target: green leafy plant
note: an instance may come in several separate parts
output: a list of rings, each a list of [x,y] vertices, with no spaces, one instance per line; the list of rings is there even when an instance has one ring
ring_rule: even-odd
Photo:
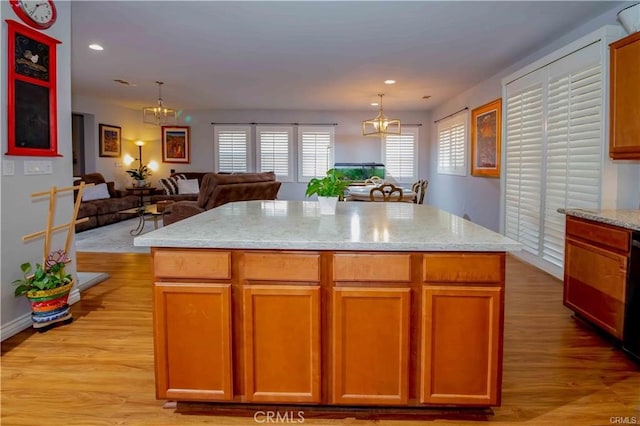
[[[349,182],[344,180],[345,175],[335,169],[331,169],[326,172],[326,176],[322,178],[313,178],[308,182],[306,190],[306,196],[309,197],[315,194],[319,196],[332,197],[339,197],[343,195],[345,190],[349,185]]]
[[[127,173],[135,180],[146,180],[148,176],[152,175],[151,174],[151,170],[150,170],[147,165],[141,165],[139,168],[135,169],[127,170],[126,173]]]
[[[17,285],[14,294],[17,296],[24,295],[31,291],[46,290],[56,288],[66,284],[72,281],[72,275],[65,272],[65,266],[70,260],[63,249],[49,253],[44,266],[38,263],[34,266],[29,262],[23,263],[20,267],[23,274],[23,279],[14,280],[12,284]]]

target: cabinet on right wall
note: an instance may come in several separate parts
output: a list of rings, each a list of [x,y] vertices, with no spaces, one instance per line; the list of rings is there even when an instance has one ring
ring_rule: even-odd
[[[640,159],[640,113],[640,32],[637,32],[610,44],[610,155],[611,159]]]

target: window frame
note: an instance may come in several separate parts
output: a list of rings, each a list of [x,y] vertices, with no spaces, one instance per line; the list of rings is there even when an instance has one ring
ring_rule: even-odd
[[[419,163],[418,159],[419,151],[419,138],[420,134],[418,126],[403,126],[401,130],[401,135],[388,135],[383,138],[382,145],[382,163],[385,164],[385,176],[389,176],[388,172],[387,149],[387,141],[389,137],[393,138],[400,137],[407,134],[411,134],[413,137],[413,145],[412,162],[413,174],[410,176],[399,176],[389,175],[399,183],[412,183],[418,180],[419,172]]]
[[[221,132],[242,131],[246,133],[246,170],[242,172],[251,172],[252,170],[251,166],[252,162],[252,131],[251,126],[233,125],[217,125],[214,129],[214,154],[215,158],[214,165],[214,169],[216,173],[220,173],[220,147],[219,136]],[[230,171],[225,170],[221,172],[237,173],[241,171]]]
[[[467,109],[449,117],[439,120],[436,127],[437,147],[437,157],[436,161],[438,174],[461,176],[468,176],[468,163],[469,133],[469,113]],[[461,165],[457,166],[446,165],[442,164],[442,159],[441,155],[443,146],[442,145],[441,133],[446,130],[452,129],[460,125],[463,126],[464,135],[463,136]],[[456,157],[452,155],[452,162],[457,163]],[[455,148],[455,144],[451,146],[452,150]]]
[[[327,170],[333,167],[335,160],[335,130],[334,126],[299,126],[297,140],[298,138],[298,174],[297,181],[301,183],[309,182],[314,177],[322,178],[325,175],[307,176],[303,175],[303,137],[306,132],[314,132],[325,131],[329,133],[329,138],[330,140],[328,149],[329,151],[328,157]]]
[[[276,173],[278,180],[282,182],[293,182],[294,180],[293,172],[294,168],[293,155],[293,130],[292,126],[262,125],[257,125],[255,128],[255,140],[256,162],[256,172],[273,171],[271,170],[262,170],[261,164],[262,154],[261,156],[262,149],[261,142],[261,132],[264,131],[280,132],[287,133],[288,138],[287,143],[287,160],[288,174],[284,175]]]

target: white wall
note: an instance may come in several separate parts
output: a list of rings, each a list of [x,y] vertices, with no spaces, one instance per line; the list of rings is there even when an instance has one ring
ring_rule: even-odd
[[[180,118],[180,125],[189,125],[191,129],[191,160],[190,164],[162,163],[161,132],[159,127],[142,124],[141,111],[127,109],[104,103],[98,99],[73,97],[73,112],[90,115],[96,121],[93,125],[95,136],[84,141],[87,154],[87,172],[100,171],[106,179],[116,181],[119,188],[129,185],[130,181],[125,172],[121,159],[97,157],[98,147],[98,123],[105,123],[122,127],[123,146],[122,151],[137,158],[137,148],[133,143],[137,138],[147,142],[143,148],[143,159],[145,163],[155,159],[160,165],[160,169],[153,176],[152,182],[169,175],[171,169],[178,171],[214,171],[214,127],[212,123],[339,123],[335,128],[335,162],[380,162],[382,157],[381,143],[379,138],[362,136],[361,122],[376,115],[376,110],[356,111],[237,110],[213,110],[185,111]],[[429,132],[429,114],[425,112],[395,111],[390,109],[388,113],[408,124],[424,124],[420,129],[419,154],[421,167],[419,175],[427,177],[426,167],[428,154],[427,139]],[[305,183],[283,183],[279,193],[279,199],[304,199]],[[90,165],[95,159],[95,169]],[[298,137],[294,129],[294,140]]]
[[[435,206],[460,216],[466,216],[472,221],[495,231],[499,231],[500,203],[500,179],[468,176],[463,177],[457,176],[439,175],[436,171],[437,147],[436,126],[434,125],[429,136],[429,189],[427,193],[427,202]],[[501,96],[501,79],[506,76],[583,36],[607,24],[616,25],[616,14],[622,7],[617,3],[612,9],[591,21],[581,24],[539,51],[515,63],[507,69],[440,105],[431,112],[434,120],[466,107],[471,110]],[[616,162],[618,170],[618,208],[638,208],[638,185],[640,170],[639,162]]]
[[[47,198],[31,199],[30,194],[50,189],[52,185],[63,187],[72,185],[72,172],[70,72],[70,2],[57,2],[58,20],[51,28],[42,32],[60,41],[57,47],[57,80],[58,150],[62,157],[28,157],[3,155],[3,169],[0,175],[1,201],[1,246],[2,250],[0,275],[2,284],[0,293],[2,340],[30,325],[30,307],[25,297],[16,298],[13,294],[14,288],[12,281],[21,277],[20,264],[26,261],[41,263],[43,254],[43,238],[24,243],[21,236],[44,229],[48,210]],[[7,26],[4,19],[20,20],[13,12],[8,1],[0,3],[0,13],[2,28],[1,87],[0,101],[1,107],[0,120],[3,130],[0,134],[2,153],[6,153],[8,145],[6,128],[7,118],[7,100],[5,95],[7,87],[7,57],[6,52]],[[68,221],[72,213],[73,203],[72,196],[70,192],[58,198],[56,213],[56,224],[60,224]],[[53,174],[24,176],[24,161],[42,160],[51,162]],[[57,233],[53,241],[52,249],[64,248],[66,233]],[[5,161],[13,162],[15,175],[5,175]],[[69,272],[75,275],[75,262],[66,267]],[[75,259],[75,249],[69,254]]]

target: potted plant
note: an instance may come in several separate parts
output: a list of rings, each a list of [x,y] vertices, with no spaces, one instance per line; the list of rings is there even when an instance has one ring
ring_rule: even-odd
[[[31,304],[34,328],[40,328],[57,322],[70,320],[69,307],[67,300],[73,284],[72,275],[65,272],[65,265],[71,261],[64,250],[59,250],[49,253],[43,265],[37,263],[34,267],[30,262],[23,263],[20,267],[24,277],[13,282],[17,286],[14,293],[17,296],[25,295]]]
[[[127,170],[126,172],[134,179],[135,184],[134,186],[138,187],[142,187],[146,186],[146,181],[147,177],[151,175],[151,171],[147,165],[140,165],[140,167],[136,169]]]
[[[327,171],[325,177],[321,178],[313,178],[308,182],[306,190],[306,196],[309,197],[315,194],[317,195],[320,206],[320,214],[334,214],[336,205],[339,198],[343,196],[345,189],[349,186],[348,182],[344,180],[344,174],[333,168]]]

